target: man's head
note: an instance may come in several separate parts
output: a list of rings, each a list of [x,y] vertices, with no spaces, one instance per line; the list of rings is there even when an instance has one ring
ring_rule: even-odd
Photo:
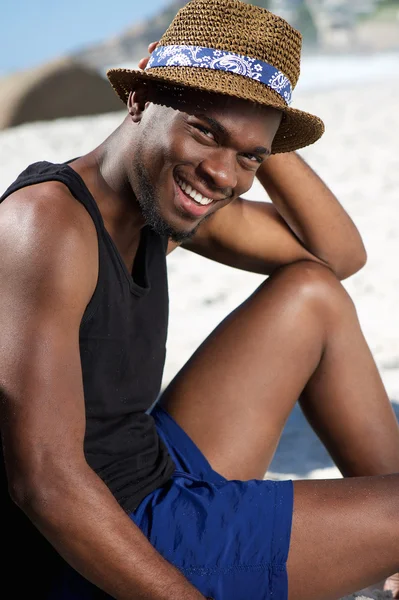
[[[140,128],[140,159],[136,166],[135,181],[140,181],[142,191],[135,189],[147,220],[159,229],[176,228],[173,237],[180,238],[194,229],[203,218],[249,188],[260,161],[269,153],[288,152],[313,143],[324,133],[324,126],[319,117],[288,107],[299,76],[302,36],[284,20],[265,9],[237,0],[191,0],[180,10],[159,42],[144,71],[112,68],[106,73],[116,92],[128,106],[130,117]],[[157,85],[181,90],[172,101],[162,97],[151,99],[147,93]],[[194,187],[206,199],[190,203],[179,190],[179,184]],[[174,200],[169,200],[175,180],[176,186]],[[156,172],[159,179],[157,183],[153,177]],[[165,201],[160,197],[165,192]]]
[[[277,109],[232,97],[158,85],[154,86],[144,86],[131,93],[128,100],[128,118],[125,126],[131,131],[132,126],[135,130],[135,152],[130,164],[124,164],[131,185],[147,223],[160,233],[168,235],[176,241],[182,241],[191,236],[203,220],[250,189],[259,166],[270,156],[273,140],[281,121],[282,113]]]

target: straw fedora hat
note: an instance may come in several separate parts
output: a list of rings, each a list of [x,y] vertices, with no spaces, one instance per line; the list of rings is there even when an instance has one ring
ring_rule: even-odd
[[[297,83],[300,72],[300,62],[302,42],[301,34],[281,18],[267,10],[238,0],[190,0],[178,13],[160,40],[144,71],[115,68],[107,70],[107,77],[119,97],[126,103],[130,93],[140,81],[154,81],[173,86],[182,86],[235,97],[280,109],[284,114],[272,146],[272,154],[292,151],[315,142],[324,133],[324,124],[320,118],[302,111],[289,107],[293,90]]]

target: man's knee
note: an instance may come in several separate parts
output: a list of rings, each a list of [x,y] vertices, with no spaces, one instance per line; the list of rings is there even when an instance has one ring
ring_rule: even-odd
[[[325,266],[310,260],[302,260],[297,262],[286,265],[279,268],[270,275],[267,281],[272,282],[280,287],[285,301],[290,299],[294,302],[299,302],[311,307],[314,310],[318,310],[326,311],[330,314],[342,317],[346,311],[353,315],[357,313],[352,299],[340,281],[331,269]]]

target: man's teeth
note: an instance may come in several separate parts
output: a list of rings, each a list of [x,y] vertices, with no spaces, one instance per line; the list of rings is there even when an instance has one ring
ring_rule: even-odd
[[[202,205],[207,205],[213,202],[213,200],[204,196],[188,184],[177,178],[177,182],[179,186],[186,194],[186,195],[190,196],[193,200]]]

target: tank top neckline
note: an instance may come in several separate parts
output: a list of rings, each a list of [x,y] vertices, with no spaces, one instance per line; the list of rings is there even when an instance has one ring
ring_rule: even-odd
[[[142,286],[135,282],[133,277],[134,267],[134,262],[132,273],[130,273],[114,241],[105,226],[103,218],[96,201],[79,173],[72,168],[68,163],[72,161],[64,163],[66,169],[78,182],[90,199],[96,212],[103,232],[109,242],[112,249],[126,277],[131,292],[139,296],[143,296],[149,292],[151,288],[150,283],[148,280],[147,265],[148,239],[148,232],[149,228],[146,224],[141,231],[139,245],[136,252],[136,257],[138,254],[142,257],[144,264],[144,279],[145,285]]]

